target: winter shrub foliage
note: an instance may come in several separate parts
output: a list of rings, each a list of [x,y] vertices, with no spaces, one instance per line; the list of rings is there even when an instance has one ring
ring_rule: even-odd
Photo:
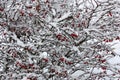
[[[0,0],[0,80],[120,80],[120,64],[111,64],[108,60],[115,56],[119,56],[113,49],[109,43],[115,40],[120,40],[119,34],[120,32],[120,0]]]

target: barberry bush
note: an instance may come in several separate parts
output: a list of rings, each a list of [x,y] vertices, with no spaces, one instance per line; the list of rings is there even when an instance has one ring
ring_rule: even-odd
[[[110,43],[116,40],[119,41],[120,39],[120,1],[118,0],[0,0],[0,80],[120,80],[120,73],[119,64],[112,64],[108,61],[112,58],[120,55],[115,52]]]

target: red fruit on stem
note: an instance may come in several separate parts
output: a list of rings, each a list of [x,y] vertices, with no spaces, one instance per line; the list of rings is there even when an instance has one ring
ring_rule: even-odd
[[[0,7],[0,11],[4,11],[4,8]]]
[[[108,69],[105,67],[107,66],[105,66],[100,67],[104,70]]]
[[[28,64],[30,67],[34,65],[35,64]]]
[[[45,3],[49,3],[49,0],[46,0]]]
[[[20,63],[17,61],[15,65],[18,66]]]
[[[37,77],[35,77],[31,80],[37,80]]]
[[[73,28],[75,25],[74,23],[71,24]]]
[[[69,35],[73,36],[71,37],[77,38],[79,36],[77,34],[73,33]]]
[[[112,76],[115,76],[115,74],[112,74]]]
[[[79,12],[76,16],[76,18],[79,18],[80,14]]]
[[[61,57],[59,60],[63,62],[65,61],[65,58]]]
[[[59,34],[55,36],[58,38],[59,37],[63,37],[61,36],[63,35]]]
[[[70,65],[74,63],[69,61],[66,63]]]
[[[60,40],[62,39],[62,36],[63,35],[59,34],[55,36],[59,39],[57,40]]]
[[[84,22],[83,20],[82,24],[85,28],[86,25],[85,20]]]
[[[48,59],[47,58],[43,58],[43,61],[48,62]]]
[[[67,41],[69,40],[65,37],[61,37],[60,40],[63,41]]]
[[[34,1],[36,0],[31,0]]]
[[[66,41],[63,39],[61,39],[61,41]]]
[[[120,38],[118,35],[115,39],[115,40],[119,40]]]
[[[53,73],[54,71],[55,73],[55,69],[54,69],[49,70]]]
[[[96,55],[95,58],[101,58],[101,55]]]
[[[104,60],[99,60],[103,63],[106,62],[105,58]]]
[[[88,62],[84,62],[84,64],[88,64]]]
[[[29,16],[33,16],[33,14],[31,13],[29,13]]]
[[[4,32],[3,35],[6,35],[8,33]]]
[[[8,24],[5,22],[1,23],[0,25],[5,26]]]
[[[114,39],[109,39],[109,42],[112,42],[113,40]]]
[[[26,6],[27,9],[31,9],[33,7],[31,6]]]
[[[22,67],[20,68],[27,69],[27,66],[24,64],[19,65]]]
[[[81,27],[81,23],[80,25],[79,23],[77,27]]]
[[[20,11],[20,15],[23,16],[24,16],[24,12],[22,11]]]
[[[57,74],[59,74],[59,72],[54,73]]]
[[[109,16],[112,16],[112,14],[109,10]]]
[[[105,42],[109,42],[109,40],[107,39],[102,40]]]
[[[13,53],[12,55],[13,57],[17,57],[17,53]]]
[[[40,5],[37,5],[36,8],[37,11],[41,10],[40,9]]]

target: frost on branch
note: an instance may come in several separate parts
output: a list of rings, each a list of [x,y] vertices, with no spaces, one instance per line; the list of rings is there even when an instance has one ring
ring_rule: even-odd
[[[111,61],[115,58],[119,59],[119,54],[113,49],[114,43],[111,42],[118,41],[119,43],[120,38],[119,34],[120,30],[119,25],[120,27],[120,12],[119,10],[120,2],[116,0],[103,0],[105,1],[97,0],[0,0],[0,80],[62,80],[60,79],[67,80],[102,80],[100,79],[110,80],[119,79],[120,75],[119,62],[111,63]]]

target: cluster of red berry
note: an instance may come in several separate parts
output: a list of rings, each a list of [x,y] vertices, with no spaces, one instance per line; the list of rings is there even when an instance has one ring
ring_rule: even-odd
[[[56,37],[58,40],[63,41],[68,41],[68,39],[64,36],[61,34],[57,34]],[[70,36],[75,39],[76,38],[78,38],[78,35],[74,33],[71,33]]]
[[[120,40],[120,37],[118,36],[116,37],[113,39],[114,38],[110,39],[105,39],[102,41],[107,42],[112,42],[114,40]]]

